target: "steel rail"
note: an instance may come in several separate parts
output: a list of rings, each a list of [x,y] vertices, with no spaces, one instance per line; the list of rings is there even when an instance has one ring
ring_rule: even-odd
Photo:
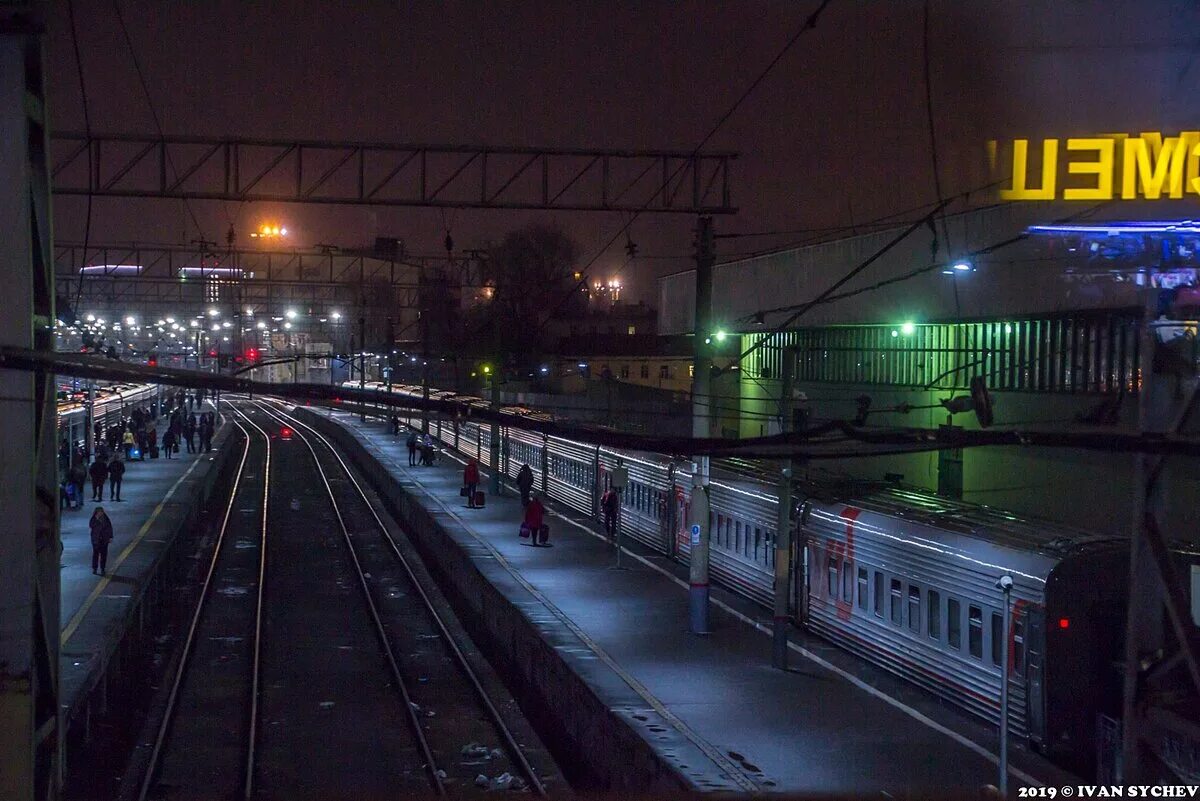
[[[266,454],[263,475],[263,491],[261,509],[261,538],[252,666],[251,704],[243,798],[248,799],[252,798],[257,741],[260,673],[261,655],[261,639],[265,586],[265,578],[267,559],[267,543],[271,456],[270,436],[246,415],[230,403],[230,408],[258,430],[263,437],[266,444]]]
[[[251,445],[251,433],[235,419],[234,423],[244,434],[244,446],[212,555],[195,609],[193,613],[162,718],[160,722],[149,761],[137,797],[139,801],[145,801],[154,782],[165,743],[174,719],[179,692],[188,667],[196,632],[208,600],[213,577],[222,551],[231,515],[245,471]],[[265,525],[262,531],[265,546]],[[269,459],[269,440],[267,440],[267,451]]]
[[[273,409],[267,414],[274,414],[277,419],[285,418],[298,430],[302,428],[310,432],[325,446],[338,462],[375,520],[393,554],[418,592],[426,609],[441,635],[443,641],[452,653],[502,738],[514,761],[525,775],[529,785],[537,795],[546,797],[547,791],[473,669],[409,563],[353,473],[331,443],[316,429],[281,410]],[[261,401],[254,402],[266,409]]]
[[[430,746],[417,716],[411,696],[398,665],[393,648],[382,619],[374,600],[356,549],[327,475],[309,439],[297,428],[296,433],[309,450],[328,495],[357,575],[361,589],[394,680],[402,699],[405,712],[421,750],[432,785],[439,796],[445,795],[446,791]],[[249,402],[269,416],[283,423],[283,419],[271,409],[256,401]]]

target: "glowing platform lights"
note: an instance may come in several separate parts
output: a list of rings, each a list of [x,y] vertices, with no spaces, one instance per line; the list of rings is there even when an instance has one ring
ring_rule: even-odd
[[[263,223],[257,230],[250,233],[250,238],[275,239],[282,238],[288,236],[288,228],[272,223]]]

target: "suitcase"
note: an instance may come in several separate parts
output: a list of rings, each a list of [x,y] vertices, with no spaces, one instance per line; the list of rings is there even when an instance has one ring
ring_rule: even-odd
[[[485,493],[482,491],[476,491],[474,499],[474,505],[477,507],[483,507],[485,504]]]
[[[159,447],[156,445],[150,447],[150,456],[153,460],[159,458]]]
[[[550,532],[549,526],[547,524],[543,524],[539,527],[536,545],[544,545],[548,544]]]
[[[522,538],[530,538],[531,534],[531,530],[528,525],[522,524],[520,528],[519,535]]]

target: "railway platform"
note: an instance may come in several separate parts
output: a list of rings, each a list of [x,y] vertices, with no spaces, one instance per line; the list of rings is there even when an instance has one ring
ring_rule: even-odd
[[[998,781],[998,743],[994,730],[826,642],[794,631],[789,672],[774,670],[770,663],[769,610],[714,587],[711,633],[702,637],[687,633],[687,569],[633,543],[626,543],[622,569],[615,569],[615,549],[596,523],[547,500],[552,548],[534,548],[517,536],[522,509],[513,489],[504,497],[488,497],[484,509],[468,509],[460,494],[462,462],[444,452],[437,467],[409,467],[403,438],[392,437],[384,422],[342,412],[318,411],[356,438],[377,477],[386,475],[408,503],[418,504],[448,539],[532,624],[590,691],[609,705],[612,720],[623,723],[697,788],[749,792],[889,794],[980,788]],[[1010,746],[1010,783],[1016,786],[1070,784],[1075,778],[1017,744]]]
[[[228,424],[217,430],[211,452],[190,454],[184,448],[170,460],[163,457],[130,463],[124,476],[121,502],[109,502],[106,483],[103,502],[93,502],[88,481],[83,508],[61,512],[60,533],[62,545],[60,577],[61,619],[60,649],[61,695],[64,724],[70,730],[81,719],[86,730],[93,705],[105,706],[107,682],[118,680],[111,669],[131,628],[141,627],[145,615],[152,615],[163,585],[162,568],[179,535],[193,525],[205,500],[210,496],[223,468],[230,434]],[[94,509],[102,505],[114,524],[114,539],[110,545],[106,576],[92,574],[89,520]]]

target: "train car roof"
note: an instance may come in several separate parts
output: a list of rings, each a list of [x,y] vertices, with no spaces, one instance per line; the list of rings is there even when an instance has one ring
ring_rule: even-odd
[[[951,544],[970,545],[951,541],[968,538],[1010,550],[1044,555],[1055,560],[1061,560],[1080,552],[1127,542],[1127,537],[1096,533],[1045,520],[1018,515],[1005,510],[955,500],[916,490],[890,487],[862,493],[840,503],[880,515],[923,526],[932,537]]]

